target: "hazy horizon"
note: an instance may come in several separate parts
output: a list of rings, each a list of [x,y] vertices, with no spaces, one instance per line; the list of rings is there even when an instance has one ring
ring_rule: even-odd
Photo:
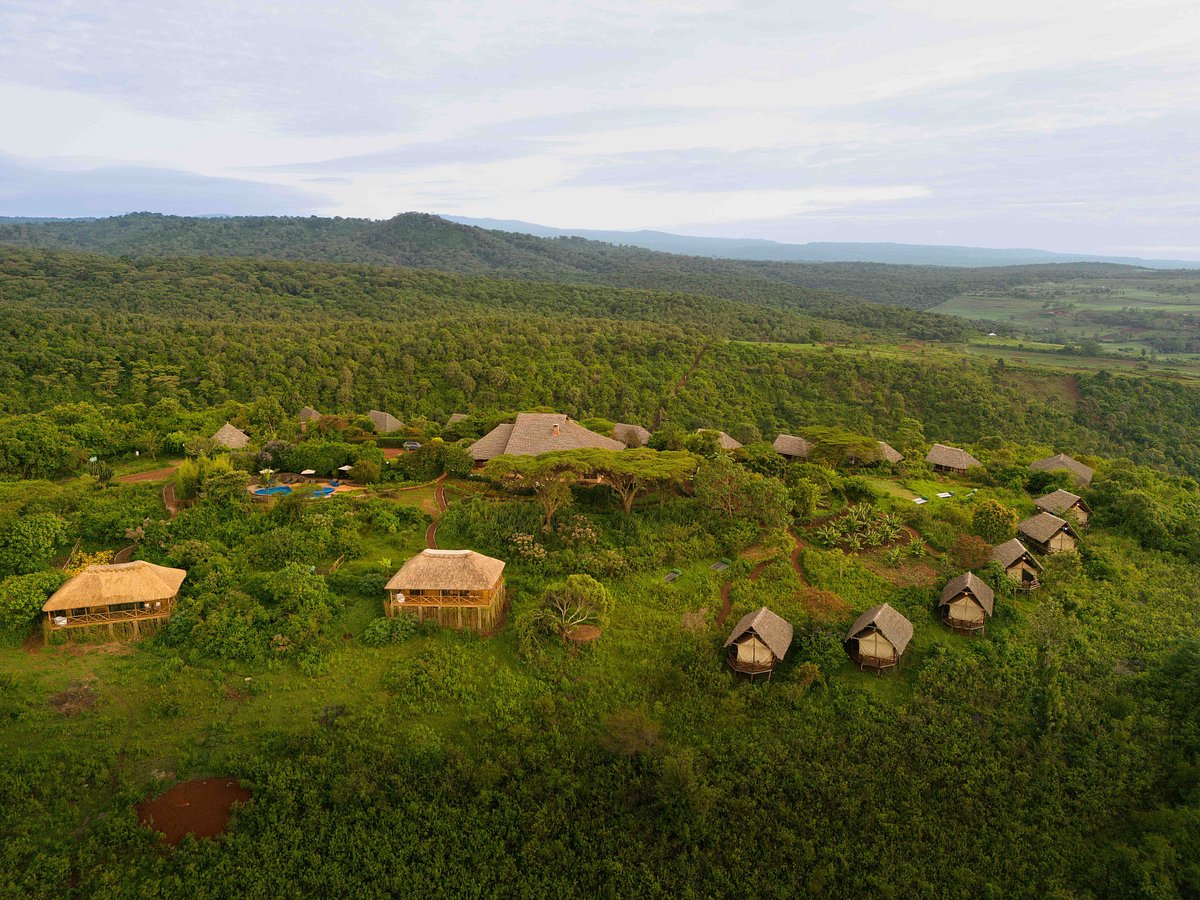
[[[9,126],[0,138],[0,216],[104,216],[139,210],[178,214],[336,215],[387,218],[409,208],[469,217],[519,220],[562,229],[655,230],[701,237],[758,238],[782,242],[888,242],[1192,260],[1200,258],[1200,79],[1195,78],[1200,9],[1175,2],[1012,4],[986,10],[938,0],[838,3],[810,11],[779,3],[598,3],[581,10],[550,3],[358,5],[335,12],[311,2],[279,8],[205,0],[178,10],[152,4],[16,0],[0,7],[7,52],[0,60],[0,90]]]

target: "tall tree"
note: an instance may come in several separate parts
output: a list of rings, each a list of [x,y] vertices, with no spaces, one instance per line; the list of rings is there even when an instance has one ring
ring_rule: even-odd
[[[558,451],[534,456],[502,455],[489,461],[484,473],[499,480],[506,488],[524,490],[532,490],[545,513],[544,525],[549,526],[555,513],[572,502],[571,488],[582,476],[592,472],[592,466],[576,451]]]
[[[579,455],[620,499],[626,513],[630,513],[637,497],[646,491],[683,483],[695,472],[699,459],[685,451],[658,451],[647,448],[626,450],[582,450]]]

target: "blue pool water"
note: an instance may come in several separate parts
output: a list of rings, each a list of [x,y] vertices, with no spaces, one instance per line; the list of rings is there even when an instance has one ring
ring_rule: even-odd
[[[269,496],[285,494],[289,494],[293,491],[288,485],[275,485],[268,488],[259,488],[254,491],[254,494],[260,496]]]
[[[313,497],[329,497],[335,492],[333,487],[322,487],[313,492]]]

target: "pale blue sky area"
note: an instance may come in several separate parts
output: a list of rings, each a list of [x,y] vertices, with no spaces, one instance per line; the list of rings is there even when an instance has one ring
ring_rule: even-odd
[[[791,241],[903,241],[1200,259],[1200,5],[1189,0],[1016,0],[987,4],[947,0],[871,0],[813,3],[729,0],[433,2],[261,3],[201,0],[178,4],[132,0],[0,0],[0,109],[0,215],[107,215],[142,209],[183,214],[307,214],[384,217],[408,210],[524,220],[560,227],[654,229]]]

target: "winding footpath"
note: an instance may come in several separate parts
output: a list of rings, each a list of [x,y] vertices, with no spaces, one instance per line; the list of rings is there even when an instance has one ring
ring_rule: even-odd
[[[808,584],[799,561],[801,555],[807,544],[798,537],[790,527],[787,532],[793,543],[793,548],[789,556],[791,565],[797,576],[804,585]],[[722,585],[720,592],[722,603],[722,608],[715,621],[718,627],[723,626],[731,611],[731,605],[730,592],[735,579],[731,579]],[[755,582],[765,568],[774,562],[774,557],[763,561],[756,565],[749,574],[749,581]]]
[[[434,481],[435,487],[434,496],[438,511],[433,515],[433,520],[428,527],[426,533],[426,544],[428,549],[438,549],[436,534],[440,519],[440,515],[448,508],[444,487],[445,474],[443,473]]]

